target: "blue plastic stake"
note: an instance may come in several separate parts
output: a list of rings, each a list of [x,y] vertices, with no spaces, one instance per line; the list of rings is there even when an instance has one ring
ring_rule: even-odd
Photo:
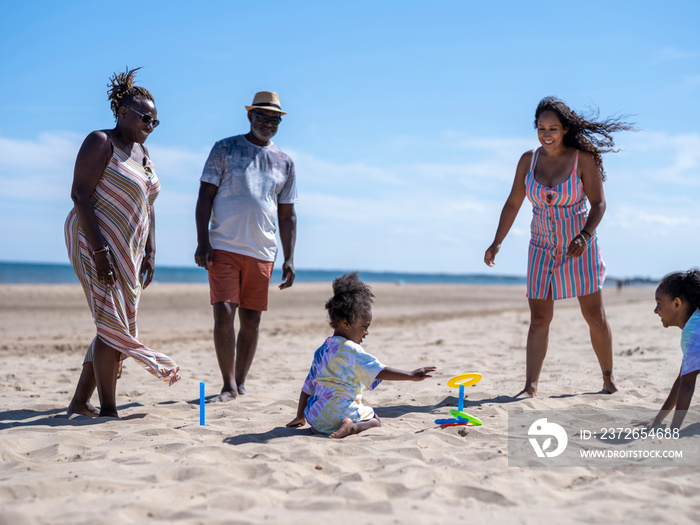
[[[205,426],[205,383],[200,381],[200,426]]]
[[[462,412],[464,407],[464,385],[460,383],[459,387],[459,391],[458,408],[459,411]]]

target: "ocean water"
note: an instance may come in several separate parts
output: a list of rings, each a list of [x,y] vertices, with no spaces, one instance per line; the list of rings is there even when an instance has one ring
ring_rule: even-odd
[[[365,271],[359,270],[360,278],[368,282],[382,282],[436,284],[484,284],[521,285],[526,283],[524,276],[510,276],[479,274],[410,273]],[[0,283],[52,284],[79,283],[70,264],[27,263],[23,262],[0,262]],[[207,272],[203,269],[195,266],[183,267],[157,266],[154,276],[154,282],[171,283],[207,283]],[[297,269],[295,282],[330,282],[335,278],[350,270],[325,270]],[[271,282],[281,282],[282,274],[280,270],[274,269]]]

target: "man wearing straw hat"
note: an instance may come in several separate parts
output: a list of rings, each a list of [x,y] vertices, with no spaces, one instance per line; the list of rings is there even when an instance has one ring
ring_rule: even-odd
[[[256,351],[262,311],[267,310],[268,289],[277,249],[276,237],[277,223],[284,257],[281,290],[292,286],[295,276],[293,261],[296,231],[296,216],[294,208],[297,197],[294,163],[270,140],[276,134],[283,115],[277,93],[268,91],[257,92],[251,106],[246,106],[251,129],[247,134],[234,136],[218,141],[212,149],[203,170],[196,210],[198,244],[195,254],[195,262],[208,270],[211,303],[213,307],[215,349],[223,380],[222,392],[212,402],[229,401],[246,392],[245,380]],[[237,339],[233,326],[237,311],[240,325]]]

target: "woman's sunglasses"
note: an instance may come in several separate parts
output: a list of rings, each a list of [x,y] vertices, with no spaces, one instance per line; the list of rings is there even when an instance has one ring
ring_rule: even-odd
[[[141,116],[141,121],[145,124],[152,124],[153,128],[156,128],[160,123],[159,119],[154,119],[151,115],[142,113],[128,106],[123,106],[125,107],[129,109],[130,109],[136,113]]]

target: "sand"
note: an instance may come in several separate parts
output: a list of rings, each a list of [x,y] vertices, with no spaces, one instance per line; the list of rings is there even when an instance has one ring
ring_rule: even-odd
[[[421,383],[385,382],[364,397],[383,421],[383,426],[339,441],[284,426],[294,417],[300,388],[315,350],[330,333],[323,306],[330,293],[330,284],[298,284],[284,292],[271,288],[270,309],[264,316],[258,352],[248,380],[248,395],[226,404],[207,405],[206,426],[199,426],[199,382],[205,381],[208,397],[219,392],[220,378],[211,339],[212,323],[206,285],[153,284],[143,295],[139,315],[140,340],[174,358],[181,367],[182,381],[170,388],[127,359],[117,396],[121,420],[65,416],[65,410],[75,387],[85,349],[95,333],[81,289],[71,285],[0,285],[0,457],[0,524],[70,524],[173,523],[184,524],[331,523],[597,523],[697,523],[700,512],[698,469],[688,467],[526,468],[508,467],[508,410],[584,408],[602,410],[635,407],[656,410],[665,398],[680,364],[679,329],[664,329],[653,312],[653,287],[605,289],[606,306],[614,335],[615,373],[624,392],[613,395],[598,394],[602,380],[576,300],[558,301],[538,398],[511,402],[504,396],[518,392],[523,386],[528,309],[521,286],[375,285],[374,321],[364,347],[388,365],[408,369],[429,365],[438,366],[436,376]],[[457,405],[456,392],[445,384],[455,374],[474,371],[483,374],[483,381],[467,390],[466,410],[484,420],[484,426],[441,428],[432,423]]]

